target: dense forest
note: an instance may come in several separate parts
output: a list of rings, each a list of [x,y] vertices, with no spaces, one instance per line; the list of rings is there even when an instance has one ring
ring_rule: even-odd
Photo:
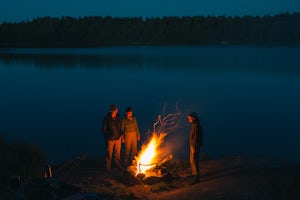
[[[5,22],[0,25],[0,47],[92,47],[108,45],[221,45],[300,45],[300,13],[284,13],[276,15],[234,17],[228,16],[209,16],[177,17],[173,16],[160,18],[156,17],[151,18],[133,17],[106,17],[96,16],[75,18],[71,17],[51,18],[53,17],[41,17],[30,20],[17,23],[11,23]]]

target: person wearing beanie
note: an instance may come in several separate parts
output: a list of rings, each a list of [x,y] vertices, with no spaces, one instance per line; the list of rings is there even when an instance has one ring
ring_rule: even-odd
[[[191,169],[195,184],[196,182],[197,184],[200,180],[199,160],[199,156],[200,148],[203,144],[203,132],[202,128],[200,124],[200,121],[197,114],[195,112],[191,112],[193,113],[188,114],[187,119],[188,117],[188,121],[190,124],[190,133],[189,137],[190,149],[190,161]]]
[[[103,125],[102,130],[103,131],[106,142],[106,151],[105,166],[107,171],[111,171],[112,158],[114,153],[114,158],[115,164],[117,168],[122,169],[120,156],[121,148],[121,125],[122,119],[120,115],[118,113],[118,108],[116,104],[111,104],[110,107],[110,111],[105,117],[103,121]]]
[[[125,113],[125,118],[123,118],[121,128],[123,134],[122,137],[123,137],[122,142],[125,143],[125,147],[124,164],[126,167],[131,165],[132,163],[132,161],[137,154],[137,143],[140,139],[140,134],[138,124],[136,119],[133,115],[133,111],[131,107],[127,107]]]

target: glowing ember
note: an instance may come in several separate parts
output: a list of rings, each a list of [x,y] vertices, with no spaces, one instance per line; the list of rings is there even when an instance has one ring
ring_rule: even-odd
[[[142,149],[137,158],[137,174],[140,173],[144,173],[148,170],[155,166],[158,161],[159,160],[157,160],[160,154],[159,149],[159,147],[163,142],[164,137],[168,134],[164,133],[162,133],[160,134],[154,133],[150,139],[149,143],[145,144],[142,148]]]

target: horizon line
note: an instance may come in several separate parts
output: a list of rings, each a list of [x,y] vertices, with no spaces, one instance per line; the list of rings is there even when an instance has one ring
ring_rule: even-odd
[[[296,12],[295,12],[285,11],[287,12],[282,12],[275,14],[269,14],[253,15],[249,14],[239,15],[235,15],[217,14],[189,15],[175,15],[155,16],[123,16],[103,15],[94,15],[74,16],[70,15],[52,16],[47,15],[43,16],[37,16],[30,18],[32,19],[27,19],[12,21],[4,21],[0,22],[0,25],[4,23],[20,23],[33,21],[40,18],[51,18],[55,19],[56,18],[60,19],[69,17],[71,18],[78,19],[92,17],[100,17],[107,18],[105,17],[118,18],[136,18],[149,19],[156,18],[161,19],[171,17],[177,17],[181,18],[188,17],[234,17],[232,18],[239,17],[263,17],[268,16],[273,17],[278,15],[287,14],[291,15],[296,14],[300,14],[300,11]]]

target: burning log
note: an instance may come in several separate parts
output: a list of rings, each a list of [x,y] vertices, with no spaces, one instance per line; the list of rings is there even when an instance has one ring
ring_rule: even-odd
[[[173,156],[171,155],[166,156],[163,160],[162,160],[158,163],[157,164],[158,168],[159,167],[173,158]]]
[[[160,161],[156,163],[151,164],[147,164],[139,163],[137,165],[138,169],[136,170],[138,170],[137,177],[142,178],[144,178],[146,176],[144,172],[139,172],[141,171],[141,167],[146,167],[148,168],[147,171],[148,174],[153,174],[149,172],[154,171],[155,175],[156,176],[160,176],[161,174],[159,172],[159,168],[165,163],[172,159],[174,157],[171,155],[169,155],[167,156]]]

